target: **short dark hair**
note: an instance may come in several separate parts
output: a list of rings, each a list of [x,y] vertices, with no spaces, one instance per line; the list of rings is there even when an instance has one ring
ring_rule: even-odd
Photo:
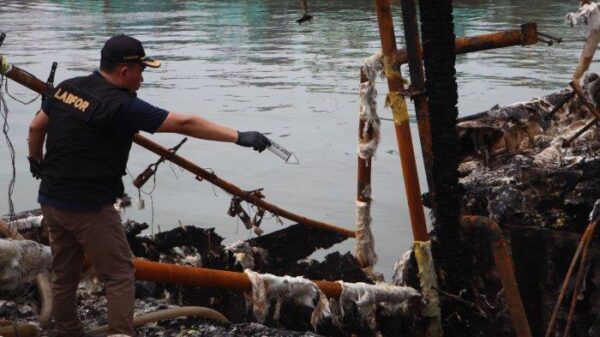
[[[110,60],[105,59],[101,59],[100,62],[100,70],[102,70],[109,73],[114,71],[115,70],[116,70],[119,65],[123,64],[123,62],[118,62]]]

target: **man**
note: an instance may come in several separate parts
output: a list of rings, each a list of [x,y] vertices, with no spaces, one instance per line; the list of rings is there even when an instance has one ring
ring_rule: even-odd
[[[83,328],[77,316],[76,291],[86,253],[105,288],[108,310],[109,334],[135,335],[132,323],[134,304],[134,268],[131,260],[132,254],[121,225],[121,219],[112,205],[125,192],[121,177],[126,173],[126,165],[134,134],[141,130],[148,132],[172,132],[203,139],[235,143],[242,146],[251,147],[260,152],[270,145],[268,138],[258,132],[241,132],[216,124],[197,116],[166,111],[151,105],[135,96],[143,80],[142,73],[146,67],[157,68],[161,62],[147,57],[140,41],[126,35],[118,35],[107,40],[101,52],[100,70],[87,76],[73,78],[60,83],[48,97],[29,127],[29,158],[33,176],[41,179],[38,200],[41,205],[44,218],[49,227],[50,243],[53,255],[53,305],[57,336],[84,337]],[[47,153],[42,154],[45,140]]]

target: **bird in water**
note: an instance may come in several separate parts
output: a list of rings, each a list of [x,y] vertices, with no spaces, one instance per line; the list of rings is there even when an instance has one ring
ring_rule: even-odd
[[[309,21],[313,19],[313,16],[309,14],[308,13],[307,0],[300,0],[300,3],[303,10],[303,16],[299,19],[296,20],[300,26],[303,22],[308,21]]]

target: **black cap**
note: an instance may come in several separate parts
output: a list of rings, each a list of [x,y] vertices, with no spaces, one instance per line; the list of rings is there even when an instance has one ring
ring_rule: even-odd
[[[132,37],[124,35],[117,35],[108,39],[105,43],[101,51],[101,59],[115,62],[136,63],[140,63],[149,67],[156,68],[160,67],[161,63],[160,61],[146,57],[144,49],[140,41]]]

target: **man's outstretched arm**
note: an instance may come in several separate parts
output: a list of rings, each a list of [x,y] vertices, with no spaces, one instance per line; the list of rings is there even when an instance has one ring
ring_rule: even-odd
[[[156,131],[157,132],[166,132],[177,133],[197,138],[209,140],[228,142],[236,142],[238,137],[237,131],[227,127],[216,124],[201,117],[197,116],[173,112],[169,112],[169,113],[164,121]]]
[[[267,137],[260,133],[255,131],[243,132],[239,132],[235,130],[212,122],[198,116],[172,112],[170,111],[165,120],[155,132],[168,132],[177,133],[197,138],[216,141],[230,142],[234,142],[239,145],[247,147],[252,147],[261,153],[270,143]]]

